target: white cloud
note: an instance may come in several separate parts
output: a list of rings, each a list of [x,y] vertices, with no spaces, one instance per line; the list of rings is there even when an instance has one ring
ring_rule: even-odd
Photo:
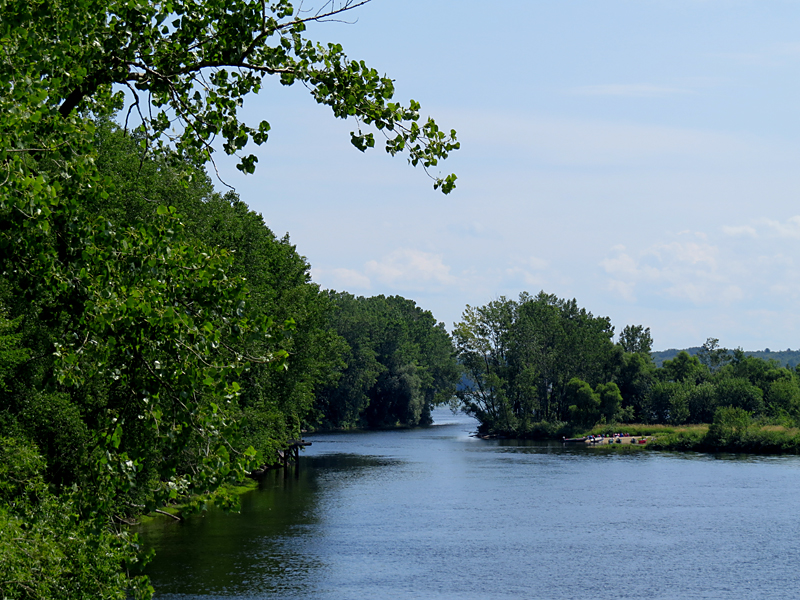
[[[422,284],[452,285],[457,281],[450,273],[450,267],[442,263],[442,255],[429,253],[411,249],[399,249],[384,257],[380,261],[372,260],[367,262],[365,266],[366,274],[385,284],[400,288],[417,289]]]
[[[638,299],[634,292],[638,288],[650,295],[686,301],[698,305],[721,301],[726,303],[738,301],[744,296],[743,292],[729,281],[728,264],[720,269],[719,258],[719,248],[705,240],[702,232],[681,232],[674,241],[654,244],[638,252],[627,251],[624,247],[616,246],[611,249],[612,254],[601,261],[600,265],[609,276],[605,288],[625,301],[632,302]]]
[[[624,252],[624,247],[617,246],[613,249],[619,253],[613,258],[606,258],[600,263],[608,274],[621,275],[634,276],[638,275],[639,269],[635,260],[629,255]]]
[[[726,235],[736,237],[746,237],[757,238],[758,234],[754,227],[748,226],[722,226],[722,230]]]
[[[549,265],[549,261],[535,256],[531,256],[524,262],[531,268],[535,270],[542,270],[546,269]]]
[[[656,256],[663,265],[674,265],[683,263],[687,263],[691,265],[698,265],[703,264],[713,269],[716,265],[716,257],[719,251],[716,247],[706,243],[690,241],[686,242],[677,241],[667,244],[655,245],[646,252]]]
[[[546,279],[537,273],[532,273],[525,269],[518,267],[514,267],[506,269],[505,273],[508,279],[513,280],[520,280],[527,286],[543,287],[546,283]]]
[[[763,219],[762,223],[771,229],[774,234],[781,238],[789,238],[800,239],[800,216],[792,216],[784,222],[768,219]]]
[[[635,283],[611,279],[607,284],[607,289],[617,296],[628,302],[635,302],[636,298],[634,294]]]

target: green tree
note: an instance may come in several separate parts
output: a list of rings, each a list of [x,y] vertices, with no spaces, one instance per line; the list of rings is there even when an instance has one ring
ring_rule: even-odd
[[[620,334],[619,339],[619,343],[626,353],[634,353],[649,354],[652,350],[652,340],[649,327],[645,328],[640,325],[627,325]]]
[[[715,385],[707,381],[695,386],[689,388],[688,406],[689,408],[689,422],[696,423],[708,423],[712,422],[717,406],[718,396]]]
[[[719,340],[716,338],[708,338],[702,346],[700,350],[697,354],[697,358],[708,368],[711,373],[716,372],[719,368],[732,360],[731,352],[727,349],[719,346]]]
[[[600,417],[602,404],[599,395],[593,391],[590,385],[576,377],[571,379],[568,383],[565,390],[567,401],[569,405],[570,420],[575,423],[588,428],[596,424]]]
[[[622,407],[622,398],[621,391],[615,382],[611,382],[604,384],[597,384],[595,391],[600,401],[600,414],[606,423],[613,423],[617,421],[620,416],[620,411]]]
[[[741,407],[727,406],[722,406],[716,410],[713,421],[707,434],[708,439],[716,446],[729,446],[741,441],[746,434],[752,422],[752,417],[751,413]]]
[[[112,182],[117,193],[91,209],[117,225],[152,219],[157,205],[169,203],[179,209],[186,236],[195,243],[228,251],[232,259],[227,275],[241,277],[246,281],[248,297],[242,313],[249,318],[271,318],[279,323],[291,322],[289,334],[259,339],[250,337],[234,348],[241,355],[256,356],[277,348],[291,356],[290,369],[276,369],[265,363],[251,362],[238,379],[241,389],[237,419],[242,425],[243,447],[254,446],[265,463],[278,461],[278,452],[289,440],[298,438],[313,409],[316,393],[335,378],[345,343],[329,327],[329,313],[334,308],[329,298],[310,280],[309,265],[290,242],[288,235],[279,240],[266,225],[262,217],[249,209],[234,192],[217,193],[205,171],[186,163],[176,165],[161,156],[146,153],[132,137],[110,122],[100,122],[97,129],[98,165],[102,174]],[[182,172],[191,173],[190,185],[179,185]]]
[[[622,408],[628,411],[632,420],[643,418],[643,407],[652,387],[656,382],[656,369],[651,356],[639,353],[625,353],[620,367],[615,377],[615,381],[618,385],[622,396]]]
[[[142,0],[97,3],[90,0],[65,4],[10,0],[4,3],[0,49],[0,130],[4,134],[2,158],[14,166],[8,172],[13,185],[27,186],[25,176],[33,156],[43,153],[70,160],[91,155],[82,136],[92,131],[85,114],[104,115],[125,105],[124,86],[133,102],[127,107],[125,121],[135,114],[145,134],[143,144],[174,148],[182,155],[202,164],[210,158],[212,139],[220,137],[225,153],[238,154],[250,143],[263,144],[271,127],[266,120],[252,127],[238,119],[244,96],[260,91],[267,76],[277,77],[283,85],[304,84],[318,103],[329,106],[337,118],[354,117],[358,126],[350,139],[360,151],[374,145],[374,134],[360,130],[366,124],[386,133],[386,150],[391,154],[407,152],[411,163],[428,169],[458,146],[454,132],[445,135],[431,118],[419,125],[419,105],[412,100],[407,108],[391,101],[394,93],[393,81],[360,62],[348,59],[340,45],[314,43],[306,37],[308,25],[337,17],[367,2],[351,0],[326,4],[322,10],[300,16],[288,0],[268,4],[251,0],[221,0],[153,2]],[[238,168],[252,173],[257,158],[243,154]],[[455,176],[435,180],[435,186],[448,193],[454,186]]]
[[[800,387],[795,376],[791,378],[780,379],[770,383],[766,395],[765,401],[769,412],[776,416],[787,415],[796,418],[800,415]]]
[[[674,359],[670,360],[664,361],[663,366],[659,373],[666,381],[683,382],[688,382],[692,384],[696,384],[704,380],[708,377],[708,369],[700,361],[696,356],[691,356],[685,351],[681,351]]]
[[[136,568],[141,561],[136,552],[136,537],[125,528],[97,528],[93,523],[80,519],[81,501],[73,492],[56,495],[51,492],[43,475],[46,465],[44,459],[31,444],[14,438],[0,437],[0,556],[2,560],[0,583],[0,597],[30,600],[45,598],[96,598],[101,599],[148,598],[153,592],[145,576],[128,577],[125,570]]]
[[[452,398],[459,375],[451,339],[443,324],[437,322],[431,313],[420,308],[412,301],[398,296],[365,298],[330,292],[336,308],[333,318],[333,327],[349,345],[340,379],[320,392],[318,401],[323,423],[335,427],[346,427],[361,423],[369,427],[430,424],[431,407],[447,402]]]
[[[466,380],[456,393],[465,412],[476,417],[485,428],[511,431],[517,426],[512,405],[507,394],[509,366],[507,357],[509,332],[513,322],[517,303],[502,297],[482,307],[467,306],[462,315],[462,321],[455,324],[453,335],[458,359],[465,371]]]
[[[648,423],[659,423],[682,424],[690,418],[689,399],[689,392],[694,385],[690,383],[669,381],[656,383],[651,389],[649,394],[644,403],[642,415],[644,421]]]
[[[523,292],[517,302],[502,298],[479,308],[467,307],[460,323],[456,324],[454,334],[459,360],[466,370],[468,382],[458,394],[468,412],[475,415],[488,429],[525,432],[535,423],[564,421],[571,418],[573,403],[567,392],[567,385],[575,377],[591,386],[610,381],[622,360],[622,351],[612,343],[613,329],[608,318],[595,317],[589,312],[578,307],[575,300],[564,300],[541,292],[535,297]]]
[[[370,401],[369,392],[375,384],[384,367],[378,360],[375,341],[380,338],[380,325],[376,314],[368,310],[365,302],[359,302],[352,294],[330,291],[329,295],[334,308],[330,316],[332,328],[345,340],[346,346],[342,354],[343,364],[339,366],[340,376],[335,382],[331,382],[322,388],[317,395],[316,406],[320,419],[325,426],[346,428],[358,426],[362,415]]]
[[[720,407],[733,407],[742,409],[754,415],[761,414],[764,410],[763,392],[760,388],[754,385],[744,378],[723,378],[715,384],[717,397],[716,404]]]

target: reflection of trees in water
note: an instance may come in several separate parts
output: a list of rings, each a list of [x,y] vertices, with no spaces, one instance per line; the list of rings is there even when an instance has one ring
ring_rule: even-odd
[[[147,569],[157,593],[182,594],[237,593],[259,589],[265,591],[298,590],[296,586],[305,580],[297,575],[317,567],[312,558],[293,552],[286,539],[293,536],[293,529],[298,525],[308,525],[314,522],[315,494],[314,476],[307,471],[290,469],[285,478],[283,470],[268,471],[257,490],[241,496],[241,513],[227,514],[220,510],[212,509],[202,516],[191,517],[186,522],[163,521],[146,526],[140,535],[147,546],[155,548],[156,556]]]
[[[241,513],[231,514],[215,509],[180,523],[170,520],[153,522],[141,529],[140,536],[147,547],[155,548],[156,556],[147,569],[157,594],[242,594],[258,590],[265,593],[301,593],[309,581],[311,572],[324,567],[317,556],[305,554],[299,538],[307,534],[318,521],[318,506],[320,498],[320,476],[326,479],[323,489],[328,487],[331,474],[334,480],[343,481],[361,477],[373,470],[397,461],[365,456],[341,454],[301,458],[300,468],[290,467],[287,471],[277,470],[267,472],[261,481],[259,489],[241,496]]]

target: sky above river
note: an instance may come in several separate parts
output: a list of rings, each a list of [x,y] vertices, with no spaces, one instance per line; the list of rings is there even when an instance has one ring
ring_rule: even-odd
[[[308,30],[312,40],[341,42],[346,52],[396,80],[397,100],[415,99],[445,129],[455,128],[463,147],[441,165],[441,174],[457,173],[457,189],[447,197],[435,191],[425,173],[376,148],[363,155],[348,142],[353,123],[334,119],[327,108],[315,104],[304,87],[285,88],[273,83],[245,103],[245,115],[272,122],[270,141],[256,151],[260,163],[254,176],[240,175],[226,159],[218,162],[221,175],[280,237],[287,231],[321,286],[360,295],[397,294],[413,299],[451,329],[466,305],[482,305],[501,296],[515,297],[523,290],[572,298],[596,315],[609,316],[619,332],[628,323],[651,327],[655,349],[695,346],[712,336],[729,348],[781,350],[800,347],[800,35],[800,2],[785,0],[510,0],[496,4],[466,0],[374,0],[346,17],[352,22],[315,24]]]

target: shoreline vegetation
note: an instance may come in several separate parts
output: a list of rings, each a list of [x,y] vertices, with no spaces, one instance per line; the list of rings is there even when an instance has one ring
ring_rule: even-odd
[[[606,441],[590,446],[612,451],[651,450],[682,452],[715,453],[738,453],[767,455],[800,454],[800,427],[750,422],[750,416],[739,413],[732,416],[741,419],[737,424],[729,418],[727,423],[697,424],[678,426],[636,423],[608,425],[602,424],[580,433],[575,437],[603,436]],[[161,520],[181,520],[199,513],[189,503],[166,504],[157,511],[139,515],[136,522],[126,523],[134,527]],[[379,428],[347,427],[317,429],[309,433],[363,433],[374,431],[408,430],[429,425],[414,426],[399,424],[394,426],[385,425]],[[476,433],[472,436],[485,440],[496,439],[537,439],[563,442],[563,438],[540,435],[549,429],[544,423],[541,428],[525,437],[515,436],[512,432],[485,434]],[[262,471],[259,475],[250,477],[240,482],[223,486],[227,493],[237,497],[258,489],[260,480],[267,471]],[[287,468],[283,465],[273,465],[270,470]],[[622,434],[621,443],[617,443],[613,436]],[[558,430],[575,432],[566,425]],[[639,443],[644,438],[647,443]]]
[[[137,527],[162,520],[181,521],[189,517],[202,514],[204,510],[198,511],[191,509],[192,502],[169,504],[163,506],[159,509],[145,514],[138,515],[135,521],[131,522],[124,523],[131,527]],[[259,478],[247,478],[242,481],[232,484],[226,484],[223,488],[228,494],[237,498],[259,488]],[[192,501],[197,501],[197,498],[193,498]]]
[[[573,433],[572,439],[593,436],[603,436],[611,440],[615,434],[626,434],[622,444],[610,443],[597,444],[592,447],[614,448],[629,447],[630,443],[623,443],[632,438],[647,439],[647,443],[635,445],[643,450],[679,451],[708,453],[779,454],[800,454],[800,426],[754,422],[748,414],[734,413],[734,419],[730,419],[730,411],[726,411],[727,420],[723,417],[713,424],[695,424],[678,426],[651,424],[636,424],[598,425],[586,431],[576,433],[571,429],[565,428],[563,437],[548,435],[538,435],[533,432],[523,436],[510,432],[478,433],[474,436],[483,439],[504,439],[561,441],[565,438],[569,439],[565,432]],[[547,428],[541,427],[540,432]]]
[[[302,430],[317,424],[376,426],[426,423],[432,407],[452,396],[459,375],[448,330],[413,301],[399,296],[364,298],[320,288],[311,278],[310,266],[286,235],[278,238],[233,190],[218,192],[209,173],[216,150],[236,158],[239,171],[253,174],[258,159],[251,149],[268,141],[270,122],[245,120],[240,107],[268,81],[305,87],[317,103],[355,124],[348,141],[361,152],[378,145],[426,171],[434,189],[446,194],[455,189],[456,174],[439,174],[442,161],[459,148],[455,130],[443,128],[414,101],[396,101],[394,79],[346,55],[341,44],[317,42],[324,23],[348,18],[363,2],[328,2],[310,13],[286,0],[270,3],[249,0],[136,2],[41,4],[14,1],[3,4],[0,61],[0,493],[0,597],[20,599],[89,598],[148,600],[154,593],[141,569],[149,559],[125,524],[144,514],[185,501],[184,513],[200,511],[210,503],[233,510],[237,505],[234,485],[259,466],[277,463]]]
[[[717,338],[710,338],[692,354],[681,350],[658,367],[653,360],[651,330],[640,325],[626,325],[617,337],[608,317],[597,317],[572,301],[541,292],[535,296],[523,292],[516,301],[501,297],[482,307],[467,307],[452,336],[464,374],[456,393],[464,411],[478,419],[480,436],[558,440],[592,434],[624,432],[657,436],[648,448],[710,452],[795,453],[800,449],[800,372],[773,359],[762,359],[740,349],[720,348]]]

